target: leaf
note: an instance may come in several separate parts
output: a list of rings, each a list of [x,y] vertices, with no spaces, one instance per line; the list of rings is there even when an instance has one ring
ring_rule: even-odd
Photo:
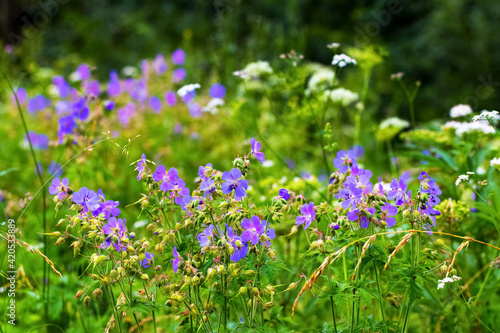
[[[263,272],[267,277],[269,281],[270,282],[275,280],[276,276],[278,276],[280,271],[283,270],[290,272],[290,271],[287,266],[287,265],[282,262],[278,261],[271,261],[264,265],[262,269]]]

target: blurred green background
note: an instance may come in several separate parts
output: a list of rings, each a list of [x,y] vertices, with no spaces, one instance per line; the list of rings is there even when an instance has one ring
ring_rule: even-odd
[[[189,61],[199,71],[191,71],[191,80],[202,80],[207,77],[216,76],[229,85],[234,82],[233,71],[243,68],[246,63],[260,59],[276,64],[280,55],[293,49],[305,55],[305,59],[326,64],[331,63],[331,52],[324,46],[335,41],[345,46],[382,45],[388,52],[384,67],[376,75],[371,88],[383,98],[388,92],[387,81],[391,73],[402,71],[410,80],[422,82],[422,88],[416,101],[417,120],[422,121],[444,117],[452,106],[461,103],[470,104],[474,110],[494,109],[499,99],[498,88],[500,84],[500,43],[496,42],[500,24],[500,2],[495,0],[364,1],[340,0],[255,0],[175,1],[133,0],[112,1],[92,0],[83,1],[59,0],[5,0],[0,5],[0,33],[4,44],[14,44],[15,70],[25,73],[32,63],[53,68],[67,76],[79,63],[86,62],[97,67],[96,74],[102,79],[107,78],[109,70],[137,64],[140,59],[151,58],[158,52],[171,52],[180,46],[187,51]]]

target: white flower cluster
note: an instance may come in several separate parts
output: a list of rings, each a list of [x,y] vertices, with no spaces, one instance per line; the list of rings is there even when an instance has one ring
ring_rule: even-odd
[[[445,277],[444,279],[440,280],[438,280],[438,284],[437,289],[442,289],[446,283],[452,283],[457,281],[461,279],[462,278],[455,275],[451,276],[453,277]]]
[[[355,102],[359,99],[359,95],[356,93],[341,87],[330,91],[325,91],[325,96],[333,102],[339,103],[343,106],[347,106]]]
[[[477,115],[473,117],[473,121],[483,120],[494,119],[500,119],[499,112],[494,110],[492,111],[483,110],[480,115]]]
[[[339,55],[334,55],[332,62],[332,65],[342,67],[346,66],[348,64],[353,64],[353,65],[357,64],[356,60],[350,57],[345,54],[337,54]]]
[[[459,104],[451,108],[450,113],[450,117],[453,118],[462,117],[467,115],[473,112],[470,106],[468,105],[463,104]]]
[[[195,84],[189,84],[182,87],[177,91],[178,96],[183,97],[187,94],[200,88],[201,87],[199,83],[198,85],[197,83]]]
[[[307,92],[309,93],[315,91],[315,92],[324,90],[332,85],[335,73],[330,69],[321,68],[314,72],[310,78],[308,82],[308,87]]]
[[[213,114],[217,114],[218,112],[218,107],[224,105],[224,100],[220,98],[214,98],[210,100],[210,101],[203,109],[204,112],[208,112]]]
[[[485,134],[491,134],[495,133],[495,129],[488,123],[484,121],[466,122],[449,121],[442,126],[445,128],[455,128],[457,136],[461,136],[465,133],[470,133],[476,131],[481,132]]]
[[[461,175],[459,175],[459,176],[455,183],[457,187],[461,182],[462,182],[470,180],[469,179],[469,175],[473,175],[475,173],[473,172],[467,172],[467,174]]]
[[[490,166],[492,167],[499,168],[500,166],[500,157],[497,157],[493,158],[490,162]]]
[[[389,128],[400,130],[410,126],[410,124],[408,121],[395,117],[391,117],[386,119],[380,123],[379,129],[382,130]]]
[[[234,72],[233,75],[240,77],[244,79],[257,79],[264,75],[268,75],[273,73],[273,71],[270,65],[267,61],[256,61],[258,62],[249,63],[243,70],[237,71]]]

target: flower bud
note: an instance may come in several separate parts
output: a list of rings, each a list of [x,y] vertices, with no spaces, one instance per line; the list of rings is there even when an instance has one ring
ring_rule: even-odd
[[[271,301],[272,302],[268,302],[264,304],[265,309],[269,309],[273,307],[274,307],[275,303]]]
[[[421,214],[420,213],[418,210],[414,210],[413,213],[413,217],[417,219],[419,218]]]
[[[102,294],[102,290],[99,288],[98,288],[94,290],[93,295],[95,298],[99,298]]]
[[[83,294],[83,290],[78,290],[74,298],[75,299],[80,298]]]
[[[254,296],[259,296],[259,289],[255,287],[251,289],[251,291]]]
[[[117,275],[118,275],[117,271],[113,269],[114,270],[111,270],[109,275],[112,280],[116,279]]]
[[[91,299],[91,297],[90,296],[86,296],[84,299],[84,304],[85,306],[89,306]]]
[[[66,238],[60,237],[59,237],[55,243],[54,244],[54,245],[58,245],[64,243],[65,239]]]
[[[231,255],[233,255],[235,251],[233,246],[229,245],[228,244],[227,249],[228,253]]]
[[[277,258],[277,254],[276,250],[275,250],[271,248],[270,248],[267,253],[267,255],[269,259],[274,260]]]
[[[141,277],[141,279],[145,280],[149,280],[149,278],[148,274],[142,274]]]
[[[403,218],[406,219],[408,218],[410,214],[410,210],[409,209],[405,209],[403,212]]]

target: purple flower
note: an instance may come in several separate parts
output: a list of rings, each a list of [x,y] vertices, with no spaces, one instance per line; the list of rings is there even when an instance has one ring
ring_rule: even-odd
[[[110,80],[107,86],[107,92],[110,97],[116,97],[120,95],[121,91],[120,83],[117,72],[113,69],[110,73]]]
[[[373,173],[369,170],[365,170],[360,168],[359,169],[357,165],[352,167],[351,172],[351,176],[348,176],[343,186],[347,186],[351,184],[355,185],[357,187],[362,189],[364,195],[371,193],[373,188],[373,184],[369,181]]]
[[[55,107],[56,114],[65,114],[70,112],[71,110],[71,103],[67,101],[57,101]]]
[[[67,116],[60,117],[58,121],[59,127],[59,132],[67,135],[71,134],[76,127],[77,126],[75,120],[75,118],[71,115],[67,115]]]
[[[288,190],[284,188],[279,190],[279,196],[285,200],[286,202],[290,197],[291,196],[289,191]]]
[[[90,77],[90,71],[88,65],[84,64],[83,64],[79,66],[76,71],[78,80],[82,80],[89,79]]]
[[[72,198],[74,202],[78,204],[83,205],[85,213],[86,212],[91,211],[95,211],[100,207],[99,203],[100,199],[98,195],[93,190],[89,190],[87,187],[83,187],[77,192],[73,193],[73,194]]]
[[[171,184],[169,188],[170,192],[170,197],[172,198],[176,198],[176,203],[180,205],[181,199],[177,203],[177,199],[180,199],[182,197],[190,194],[190,190],[185,185],[185,184],[184,180],[180,179],[179,179],[174,183],[176,184]]]
[[[333,160],[334,167],[340,170],[338,171],[343,174],[344,173],[351,167],[356,166],[357,164],[356,159],[355,161],[356,153],[352,150],[348,150],[346,154],[345,150],[342,150],[337,153],[337,157]]]
[[[202,181],[200,185],[200,190],[204,192],[213,188],[214,184],[214,180],[210,177],[212,169],[212,165],[213,164],[209,163],[204,167],[205,166],[199,166],[198,175]]]
[[[210,246],[212,243],[215,235],[214,226],[210,224],[207,227],[203,232],[197,235],[197,238],[200,244],[200,247],[203,247]]]
[[[296,219],[296,226],[304,224],[304,230],[308,228],[314,219],[315,219],[316,213],[314,209],[314,204],[312,201],[308,204],[304,204],[301,208],[301,213],[302,215],[297,216]]]
[[[72,115],[78,119],[83,121],[87,119],[90,113],[90,109],[89,108],[86,104],[85,98],[81,97],[77,102],[72,105]]]
[[[245,258],[248,253],[248,245],[240,241],[239,239],[232,243],[232,245],[234,249],[234,253],[230,256],[230,260],[236,262],[244,258]],[[241,237],[236,237],[239,238]]]
[[[109,219],[107,224],[102,227],[102,231],[108,236],[105,241],[103,245],[107,248],[113,244],[116,250],[116,251],[120,251],[125,250],[126,246],[120,242],[124,236],[126,231],[126,225],[125,227],[126,219],[118,219],[114,217]],[[113,237],[115,237],[119,240],[115,243],[113,243]]]
[[[162,107],[162,103],[161,99],[155,96],[151,96],[149,100],[149,105],[155,114],[160,112]]]
[[[219,83],[216,83],[212,85],[209,90],[209,93],[212,98],[224,98],[226,94],[226,89],[223,85]]]
[[[395,200],[396,205],[402,205],[405,201],[405,197],[407,194],[407,185],[410,175],[407,171],[399,177],[399,181],[395,179],[392,180],[390,185],[391,189],[387,193],[387,198],[390,200]]]
[[[185,53],[182,49],[178,49],[174,51],[172,55],[172,60],[173,64],[178,65],[183,65],[185,62]]]
[[[20,105],[22,105],[26,102],[27,98],[27,92],[25,88],[19,87],[15,89],[15,96],[13,93],[12,98],[13,103],[16,103],[16,95]]]
[[[145,173],[146,161],[146,155],[144,154],[142,154],[142,156],[137,165],[136,169],[138,172],[137,180],[140,180]]]
[[[152,66],[158,76],[164,73],[167,69],[167,64],[165,61],[163,54],[160,53],[156,55],[156,56],[152,63]]]
[[[181,123],[177,123],[174,127],[174,131],[177,135],[178,134],[182,133],[182,127]]]
[[[104,102],[104,106],[107,111],[111,111],[113,110],[115,106],[115,102],[111,100],[108,100]]]
[[[52,195],[57,195],[58,198],[62,201],[64,197],[67,193],[69,185],[69,181],[66,177],[61,180],[59,180],[61,179],[57,177],[52,180],[50,187],[49,185],[49,193]]]
[[[167,105],[171,107],[176,105],[177,98],[175,92],[173,91],[170,91],[166,92],[164,97],[167,104]]]
[[[349,221],[355,221],[360,220],[360,225],[362,228],[366,228],[369,226],[370,220],[370,219],[373,215],[375,212],[375,208],[371,207],[366,210],[356,209],[349,211],[347,214]],[[366,215],[368,215],[369,213],[370,218]]]
[[[43,95],[36,95],[36,96],[28,100],[27,111],[31,113],[32,113],[43,110],[44,109],[50,104],[50,101],[46,99]]]
[[[242,228],[246,230],[242,233],[241,237],[244,242],[250,241],[253,245],[257,244],[259,240],[265,229],[267,221],[265,220],[261,222],[260,218],[257,216],[252,216],[250,221],[248,218],[243,219],[241,223]]]
[[[353,183],[349,184],[347,188],[341,189],[340,192],[334,196],[338,199],[342,199],[341,206],[344,209],[349,209],[352,205],[352,208],[356,207],[358,200],[360,200],[363,193],[363,189],[359,188],[357,188]]]
[[[385,220],[388,227],[392,227],[396,224],[396,220],[393,216],[397,215],[398,211],[397,207],[394,206],[387,202],[381,207],[382,213],[382,220]]]
[[[37,134],[36,132],[30,131],[29,134],[29,141],[31,141],[31,143],[34,149],[46,150],[48,147],[49,143],[49,139],[47,135],[43,134]],[[27,138],[26,141],[28,141]]]
[[[153,262],[154,258],[154,254],[151,253],[146,251],[145,254],[145,259],[141,261],[140,260],[140,264],[143,268],[147,268],[150,267]]]
[[[257,160],[261,162],[261,165],[265,160],[264,153],[262,152],[260,152],[261,146],[260,142],[256,141],[255,138],[253,138],[250,140],[252,153]]]
[[[170,190],[173,186],[179,180],[178,173],[177,169],[173,168],[169,168],[168,174],[164,165],[159,165],[156,169],[156,170],[153,174],[153,179],[157,182],[162,182],[160,185],[160,189],[164,191],[166,191]]]
[[[176,83],[182,81],[186,78],[186,70],[183,68],[178,68],[173,71],[172,80],[172,82]]]
[[[52,175],[58,177],[60,177],[62,174],[62,165],[56,162],[51,162],[48,167],[48,172]]]
[[[104,214],[104,217],[107,219],[118,216],[121,212],[119,208],[117,208],[119,204],[119,202],[118,201],[108,200],[109,201],[102,202],[98,205],[100,205],[99,209],[94,213],[97,215]]]
[[[242,172],[238,169],[234,168],[229,172],[225,171],[222,176],[222,178],[225,182],[221,186],[224,194],[230,194],[234,189],[235,195],[235,199],[238,200],[246,196],[246,191],[248,187],[248,183],[246,179],[242,179]]]
[[[197,118],[201,117],[203,112],[202,108],[200,104],[195,102],[190,102],[188,105],[188,109],[191,116],[191,117],[196,118]]]
[[[182,258],[178,253],[176,246],[174,246],[173,253],[173,255],[175,259],[171,259],[174,272],[176,273],[178,272],[178,268],[182,259]]]
[[[70,93],[70,85],[68,84],[63,76],[55,76],[52,78],[52,82],[55,86],[58,92],[59,97],[62,98],[66,98]]]
[[[359,145],[353,145],[353,146],[349,148],[354,151],[355,155],[356,160],[357,159],[362,157],[364,153],[364,149],[363,146]]]
[[[118,115],[118,117],[123,126],[128,126],[130,120],[135,113],[135,105],[133,102],[129,102],[127,105],[117,111]]]

